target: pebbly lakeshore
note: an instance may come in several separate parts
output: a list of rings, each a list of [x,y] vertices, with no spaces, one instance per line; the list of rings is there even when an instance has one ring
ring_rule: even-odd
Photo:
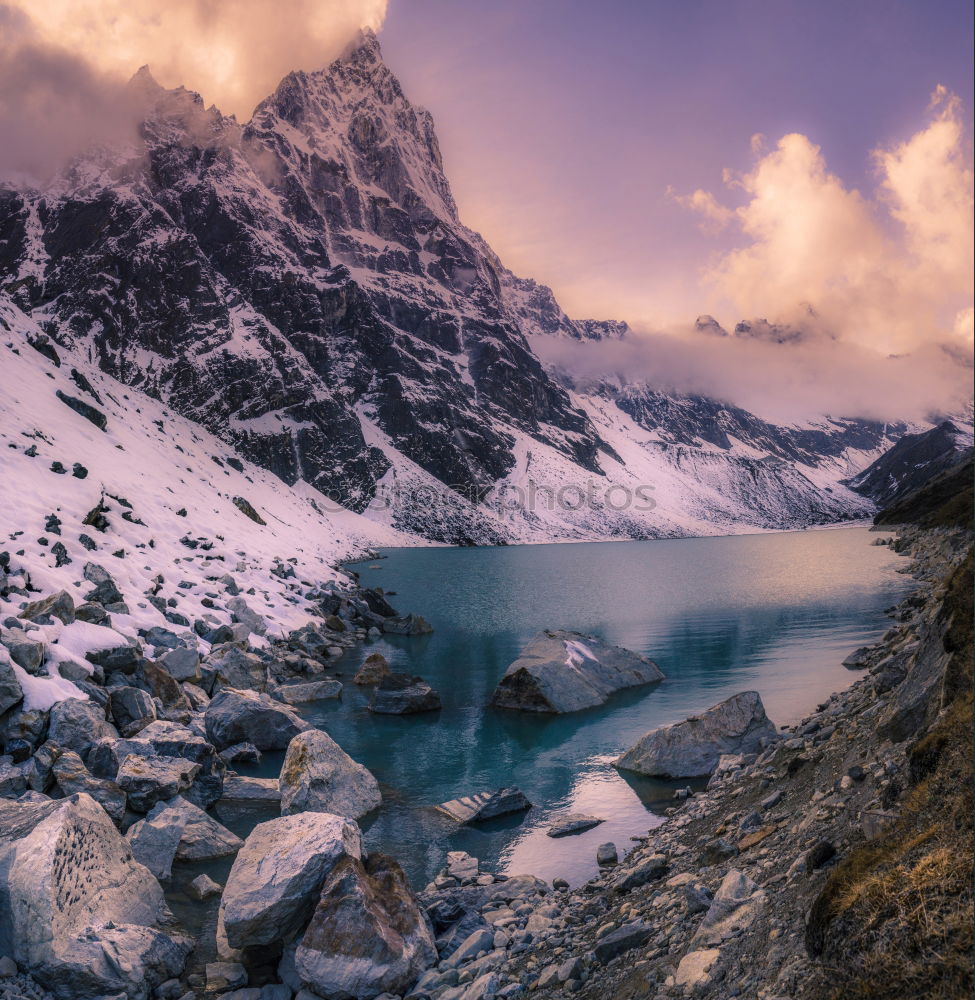
[[[358,823],[382,801],[374,776],[293,710],[302,701],[339,696],[341,682],[324,675],[326,664],[375,630],[409,635],[430,629],[420,616],[399,616],[381,592],[327,583],[311,590],[320,619],[280,640],[252,644],[263,627],[228,574],[212,583],[237,620],[229,625],[153,631],[127,640],[111,628],[111,615],[124,615],[124,595],[104,568],[86,565],[84,603],[61,591],[38,599],[13,557],[3,561],[4,596],[25,598],[19,615],[2,622],[0,672],[4,749],[0,768],[0,999],[91,997],[172,1000],[220,996],[228,1000],[486,1000],[520,996],[593,998],[742,997],[772,1000],[956,995],[970,980],[970,745],[958,736],[971,719],[971,540],[966,506],[936,483],[894,542],[918,588],[891,612],[892,626],[879,643],[851,652],[845,666],[864,675],[791,728],[775,730],[754,692],[743,692],[700,716],[646,735],[616,765],[674,777],[707,775],[706,789],[678,789],[666,823],[631,842],[601,845],[599,876],[574,889],[564,880],[492,873],[467,853],[451,852],[437,878],[416,894],[395,859],[364,850]],[[88,669],[66,670],[86,698],[60,700],[46,710],[17,708],[63,635],[55,624],[84,626]],[[407,712],[430,697],[421,678],[397,675],[374,655],[353,680]],[[517,788],[443,805],[461,823],[527,808]],[[268,803],[281,812],[240,838],[214,817],[214,805]],[[278,780],[239,776],[233,766],[275,749],[287,751]],[[224,885],[203,873],[175,887],[182,863],[232,858]],[[172,904],[175,889],[213,919],[191,928]],[[561,835],[593,826],[599,817],[575,817]],[[601,653],[573,633],[572,652]],[[655,676],[644,659],[638,681]]]

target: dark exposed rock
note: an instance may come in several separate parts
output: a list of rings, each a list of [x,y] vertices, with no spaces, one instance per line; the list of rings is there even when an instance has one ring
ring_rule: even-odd
[[[66,394],[57,389],[56,396],[70,408],[100,429],[104,431],[107,425],[107,419],[104,413],[93,406],[77,398]]]
[[[370,711],[379,714],[406,715],[439,710],[442,706],[439,694],[420,677],[390,672],[382,675],[373,691],[369,706]]]

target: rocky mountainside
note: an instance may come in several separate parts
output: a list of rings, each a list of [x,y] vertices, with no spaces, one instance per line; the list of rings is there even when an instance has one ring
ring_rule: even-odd
[[[529,337],[616,338],[630,335],[622,322],[568,319],[548,288],[510,273],[482,238],[462,225],[446,179],[431,116],[408,101],[367,31],[327,70],[289,74],[243,126],[185,89],[163,90],[143,68],[129,86],[145,110],[138,138],[75,161],[42,191],[0,186],[0,292],[61,347],[74,347],[110,376],[157,399],[288,484],[301,482],[372,519],[434,539],[460,542],[677,535],[791,527],[865,516],[873,501],[842,486],[909,428],[825,418],[807,427],[778,427],[714,400],[670,397],[638,385],[584,393],[545,368],[530,346]]]
[[[935,477],[961,463],[971,455],[973,440],[971,426],[963,427],[947,419],[924,433],[904,435],[895,445],[859,474],[848,481],[850,488],[869,497],[885,507],[898,501],[912,492],[921,488]]]

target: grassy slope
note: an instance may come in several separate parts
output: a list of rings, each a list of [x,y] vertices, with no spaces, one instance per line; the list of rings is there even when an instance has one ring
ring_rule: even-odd
[[[969,540],[967,557],[944,582],[940,615],[945,650],[950,656],[943,685],[942,710],[934,724],[909,748],[910,782],[899,803],[900,819],[887,832],[851,853],[832,874],[810,915],[807,934],[808,949],[824,963],[824,975],[811,994],[831,1000],[951,1000],[972,995],[973,901],[972,879],[973,815],[973,645],[972,548]],[[878,523],[912,523],[925,527],[970,529],[972,521],[971,459],[877,516]]]

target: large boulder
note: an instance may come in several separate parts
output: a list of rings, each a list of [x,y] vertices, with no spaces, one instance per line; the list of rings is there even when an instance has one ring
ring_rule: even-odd
[[[388,857],[372,853],[365,864],[352,856],[341,859],[328,875],[312,918],[294,951],[294,969],[304,985],[320,996],[365,1000],[384,993],[404,996],[421,973],[438,960],[433,934],[399,865]]]
[[[426,682],[420,677],[399,673],[387,673],[380,678],[373,692],[368,709],[375,714],[385,714],[406,715],[439,710],[442,706],[439,694]]]
[[[267,681],[267,666],[261,658],[232,644],[216,647],[202,664],[202,671],[208,690],[212,693],[222,689],[239,689],[263,688]]]
[[[521,654],[507,669],[493,694],[491,705],[496,708],[546,713],[567,713],[599,705],[617,691],[662,680],[665,676],[653,661],[637,653],[576,632],[547,630],[530,641]]]
[[[225,886],[220,909],[220,923],[228,945],[234,949],[264,946],[293,938],[307,926],[326,878],[338,862],[345,858],[362,858],[361,834],[355,822],[333,814],[307,813],[282,817],[258,824],[249,835],[236,857]]]
[[[698,716],[693,716],[681,722],[649,731],[639,742],[614,762],[616,768],[649,776],[667,778],[707,777],[714,771],[722,755],[758,752],[770,740],[777,737],[776,727],[767,717],[759,694],[752,690],[734,695]]]
[[[40,675],[45,657],[45,644],[41,641],[30,637],[20,629],[11,629],[0,632],[0,644],[5,647],[10,659],[28,673],[36,675]]]
[[[309,725],[287,706],[272,699],[266,694],[228,688],[217,692],[204,713],[207,738],[219,749],[243,742],[250,742],[260,750],[285,749],[294,736],[309,729]]]
[[[131,1000],[146,1000],[160,983],[179,974],[192,942],[166,933],[156,926],[166,913],[161,887],[149,870],[134,860],[128,845],[99,804],[84,793],[59,800],[26,803],[0,801],[0,953],[11,957],[59,1000],[74,1000],[78,997],[123,994]]]
[[[356,819],[379,807],[382,801],[377,781],[366,768],[352,759],[326,733],[319,730],[310,730],[296,736],[291,740],[279,777],[281,796],[281,810],[284,815],[308,811],[331,813]]]
[[[48,740],[64,748],[73,750],[84,758],[95,742],[103,738],[118,738],[118,732],[106,719],[104,708],[90,700],[66,699],[55,704],[51,709]]]

